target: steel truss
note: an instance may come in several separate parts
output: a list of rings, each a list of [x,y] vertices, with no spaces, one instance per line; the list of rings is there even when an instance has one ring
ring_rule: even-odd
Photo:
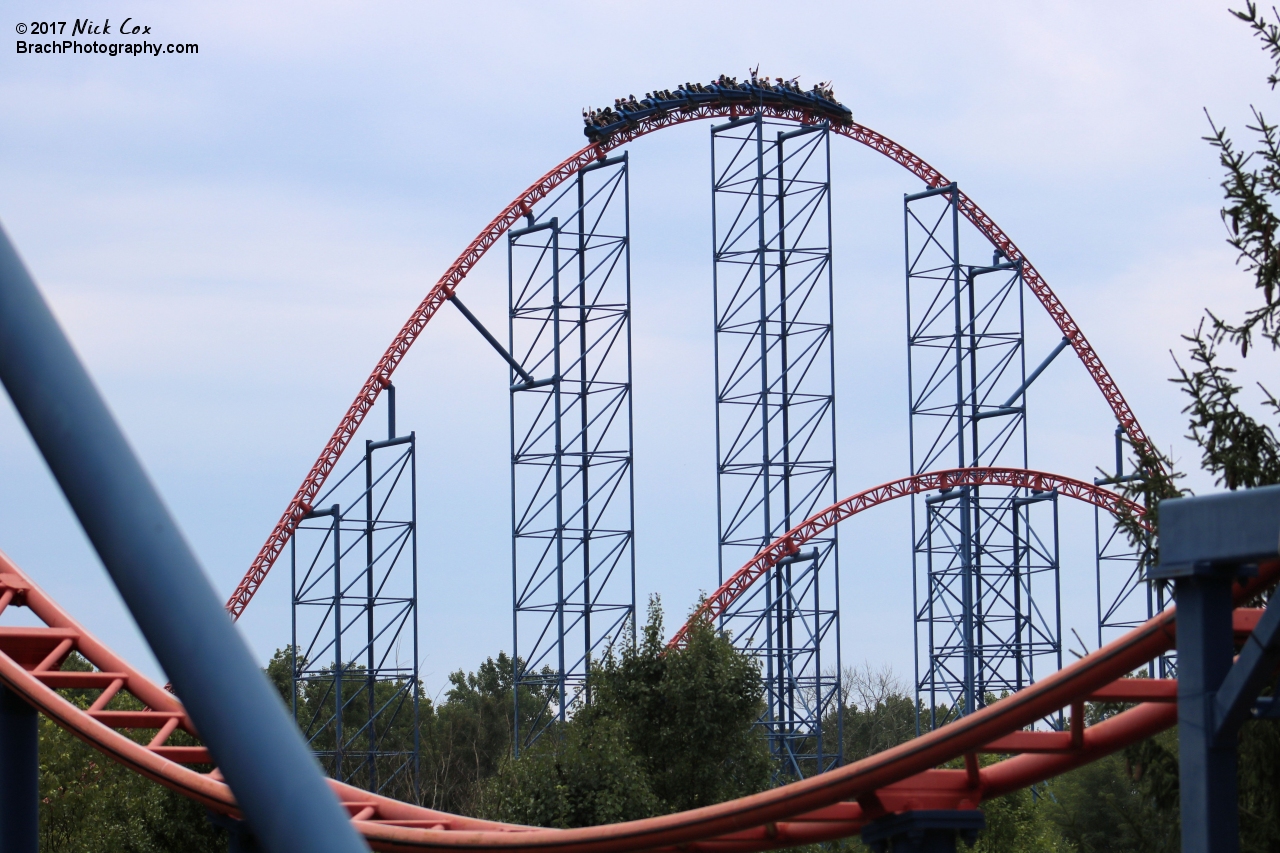
[[[975,486],[948,490],[913,503],[912,527],[916,624],[916,695],[927,709],[930,727],[983,707],[990,697],[1016,691],[1061,665],[1057,492]],[[913,475],[940,468],[1027,464],[1026,388],[1066,345],[1065,339],[1029,376],[1026,367],[1022,264],[996,255],[988,266],[961,263],[959,189],[953,184],[904,197],[908,331],[910,458]]]
[[[1147,621],[1172,603],[1172,590],[1168,580],[1148,578],[1148,574],[1154,565],[1151,534],[1147,533],[1143,541],[1135,544],[1110,515],[1100,514],[1095,506],[1095,563],[1098,647]],[[1111,485],[1140,480],[1143,475],[1135,463],[1132,473],[1125,474],[1124,429],[1117,427],[1115,435],[1115,474],[1095,479],[1096,485]],[[1148,677],[1176,677],[1176,655],[1170,652],[1148,663]]]
[[[513,365],[510,403],[512,476],[514,691],[517,753],[555,722],[566,720],[576,703],[590,701],[587,677],[591,666],[624,637],[634,638],[635,602],[630,305],[629,174],[626,152],[584,168],[523,227],[509,232],[509,342]]]
[[[329,776],[374,792],[419,800],[419,705],[417,595],[416,434],[396,436],[394,387],[387,385],[388,438],[366,441],[363,456],[316,500],[319,507],[307,513],[291,542],[292,610],[292,709],[297,722]]]
[[[712,127],[717,453],[720,582],[787,530],[837,499],[836,482],[829,127],[825,124],[798,127],[754,115]],[[836,767],[841,757],[838,541],[834,529],[810,541],[811,549],[781,559],[769,578],[720,615],[720,626],[759,659],[768,703],[761,722],[781,776],[804,777]]]

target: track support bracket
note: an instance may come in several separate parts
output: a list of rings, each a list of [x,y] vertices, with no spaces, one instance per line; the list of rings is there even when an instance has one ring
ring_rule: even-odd
[[[1269,606],[1233,665],[1232,590],[1235,581],[1256,575],[1259,563],[1280,559],[1280,485],[1160,502],[1161,564],[1150,571],[1151,578],[1173,580],[1177,587],[1178,706],[1182,845],[1183,853],[1238,853],[1239,839],[1236,735],[1280,656],[1280,609]]]
[[[552,384],[556,381],[556,377],[537,380],[522,367],[481,322],[455,295],[448,296],[449,300],[521,378],[523,382],[512,384],[511,390],[516,391],[527,390]]]

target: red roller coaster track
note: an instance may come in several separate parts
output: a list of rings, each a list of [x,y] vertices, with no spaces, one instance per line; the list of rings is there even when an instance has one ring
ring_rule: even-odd
[[[690,121],[747,114],[744,107],[707,105],[638,122],[634,127],[616,133],[603,144],[589,144],[551,170],[507,206],[468,246],[436,283],[397,334],[373,370],[225,606],[236,620],[249,604],[338,461],[404,356],[427,324],[486,252],[520,219],[564,181],[611,150],[653,131]],[[1098,355],[1057,296],[1017,246],[973,200],[960,191],[959,207],[964,216],[1012,261],[1023,261],[1024,280],[1075,350],[1135,447],[1150,445],[1133,412]],[[855,122],[833,126],[832,131],[861,143],[901,165],[933,189],[951,183],[939,171],[897,143]],[[767,107],[750,109],[774,118],[812,125],[825,118],[802,110]]]
[[[640,821],[571,830],[520,827],[458,816],[403,803],[331,781],[359,832],[377,850],[513,850],[605,853],[674,848],[712,853],[761,850],[850,836],[880,815],[912,809],[967,808],[1085,764],[1176,723],[1176,681],[1125,676],[1175,645],[1176,613],[1168,609],[1140,627],[1031,686],[963,718],[899,746],[819,776],[718,805]],[[0,680],[61,726],[116,761],[222,814],[240,817],[234,797],[216,770],[204,774],[185,765],[212,761],[205,747],[166,745],[177,729],[199,736],[178,700],[136,671],[81,626],[0,553],[0,616],[13,607],[28,607],[44,624],[39,627],[0,626]],[[966,469],[915,476],[862,492],[823,510],[778,540],[735,575],[745,577],[834,524],[869,507],[910,494],[965,485],[993,484],[1050,490],[1115,511],[1139,511],[1116,494],[1066,477],[1016,469]],[[1280,578],[1280,561],[1261,566],[1257,577],[1235,589],[1237,604]],[[1085,725],[1085,702],[1127,703],[1129,709],[1095,725]],[[1072,721],[1068,731],[1031,731],[1034,722],[1067,707]],[[1244,642],[1262,612],[1238,607],[1234,616],[1237,643]],[[103,691],[86,710],[56,692],[63,688],[91,688]],[[143,711],[109,711],[109,700],[124,691],[144,702]],[[75,650],[95,665],[92,672],[62,671],[61,664]],[[978,754],[1002,755],[1003,760],[981,767]],[[954,761],[963,769],[936,769]]]
[[[938,471],[899,479],[855,494],[814,515],[780,537],[729,578],[691,614],[690,619],[670,640],[669,647],[683,646],[692,621],[702,618],[717,619],[739,597],[784,557],[798,553],[801,545],[847,518],[896,498],[931,491],[946,491],[959,487],[988,485],[1030,489],[1039,492],[1056,491],[1061,494],[1096,506],[1117,515],[1124,513],[1140,518],[1144,515],[1143,507],[1115,493],[1075,479],[1047,473],[1014,468],[966,468]]]

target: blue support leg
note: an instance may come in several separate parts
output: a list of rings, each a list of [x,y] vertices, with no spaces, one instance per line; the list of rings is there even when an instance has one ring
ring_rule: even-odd
[[[38,853],[38,785],[39,773],[38,750],[38,715],[35,709],[6,687],[0,685],[0,848],[9,853]]]
[[[1160,502],[1160,564],[1149,571],[1150,578],[1175,580],[1177,615],[1179,757],[1182,850],[1186,853],[1236,853],[1239,849],[1237,746],[1239,728],[1275,664],[1280,644],[1280,618],[1269,606],[1236,663],[1232,618],[1234,581],[1257,574],[1259,564],[1280,559],[1280,486],[1269,487]]]
[[[1183,853],[1235,853],[1240,849],[1237,807],[1237,754],[1235,738],[1216,739],[1213,709],[1217,692],[1231,666],[1233,654],[1231,573],[1216,573],[1177,579],[1176,586],[1178,617],[1177,621],[1180,794]]]

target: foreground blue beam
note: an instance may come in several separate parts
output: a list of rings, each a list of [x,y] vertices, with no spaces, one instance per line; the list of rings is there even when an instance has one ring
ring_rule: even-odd
[[[1241,725],[1256,714],[1254,708],[1260,690],[1271,681],[1280,662],[1280,606],[1273,606],[1277,597],[1273,591],[1263,616],[1246,642],[1219,689],[1215,701],[1215,734],[1219,740],[1233,741]]]
[[[1274,669],[1280,612],[1269,606],[1255,633],[1233,666],[1232,587],[1237,580],[1256,574],[1258,563],[1280,559],[1280,486],[1160,502],[1160,565],[1151,570],[1151,577],[1175,580],[1177,613],[1179,756],[1182,851],[1186,853],[1235,853],[1239,850],[1237,737],[1241,723],[1249,716],[1258,692]]]
[[[38,716],[36,711],[15,693],[0,684],[0,849],[8,853],[39,853],[39,828],[38,811],[39,801]]]
[[[313,853],[352,853],[367,850],[284,707],[229,618],[194,555],[6,236],[0,229],[0,379],[89,538],[234,793],[255,837],[270,853],[303,850]]]

